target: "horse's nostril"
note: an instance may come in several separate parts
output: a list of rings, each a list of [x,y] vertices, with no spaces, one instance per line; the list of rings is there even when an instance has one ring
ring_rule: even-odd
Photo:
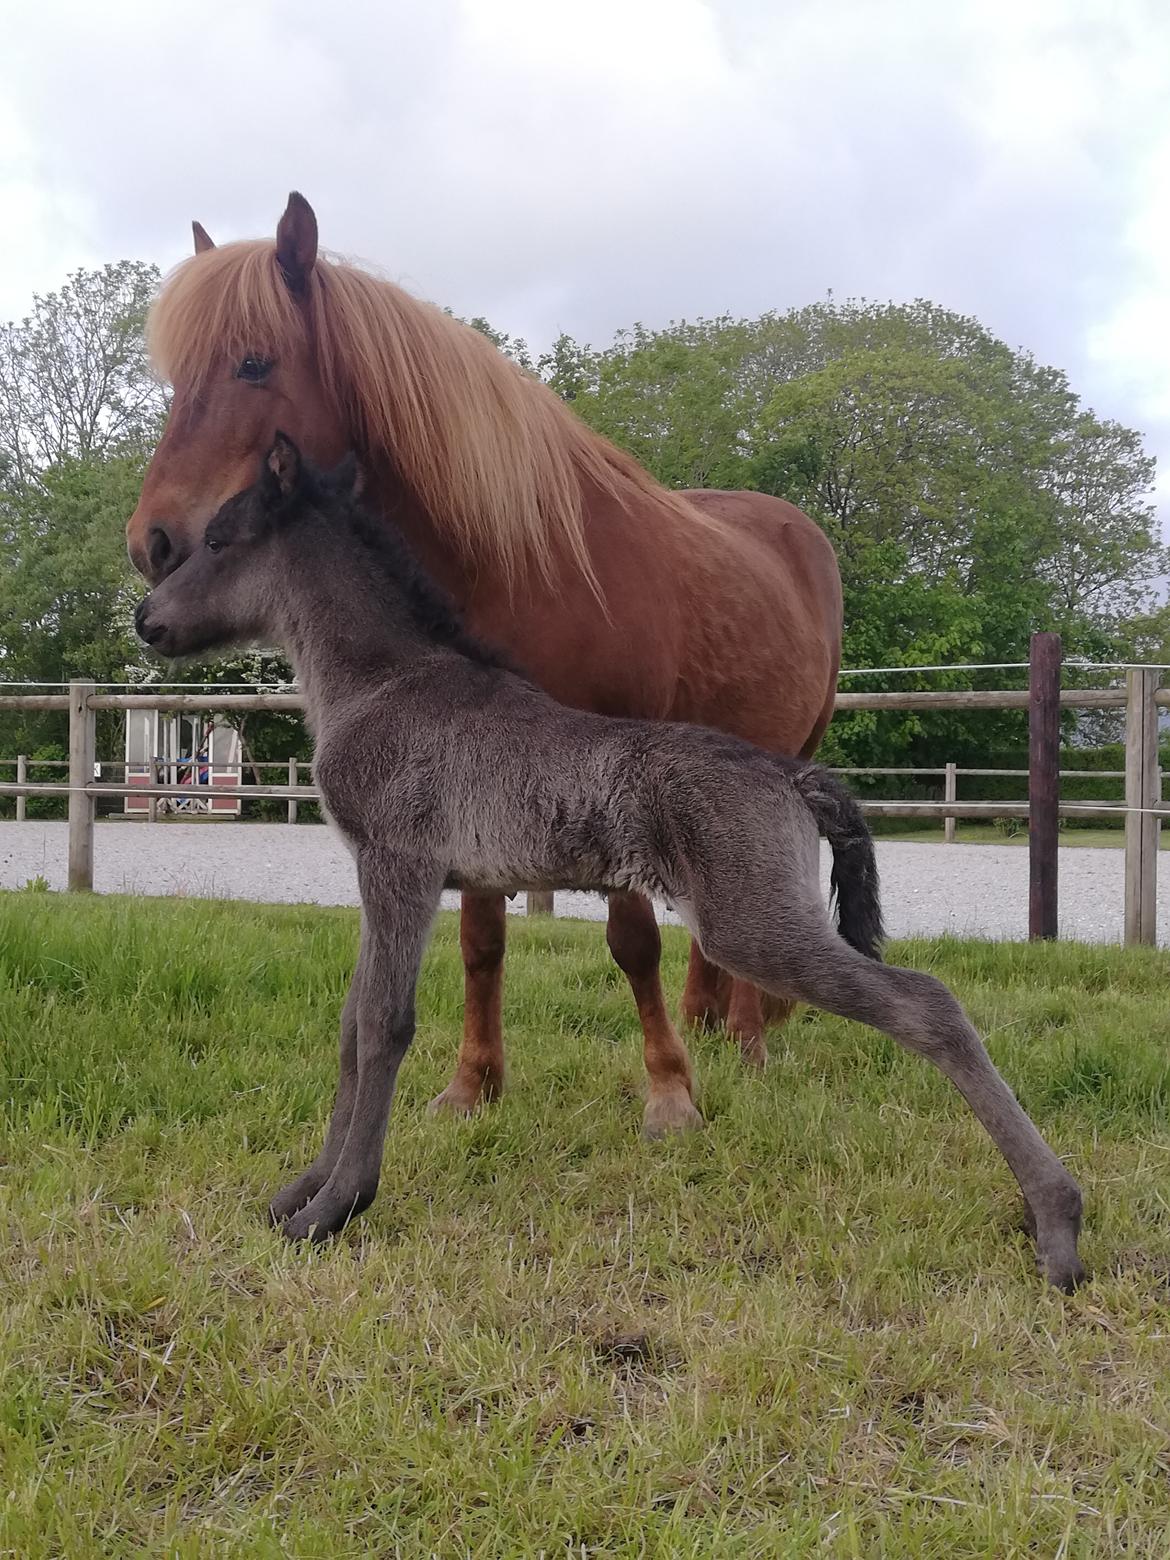
[[[160,526],[154,526],[149,530],[147,544],[147,556],[151,574],[157,579],[176,566],[176,550],[166,530]]]

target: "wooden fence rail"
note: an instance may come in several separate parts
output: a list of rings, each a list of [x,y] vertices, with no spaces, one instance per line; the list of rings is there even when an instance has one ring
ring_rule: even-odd
[[[943,778],[942,802],[861,801],[869,816],[943,819],[946,839],[954,839],[954,819],[1018,818],[1030,820],[1031,935],[1052,936],[1056,928],[1056,821],[1058,817],[1125,819],[1125,942],[1153,943],[1156,939],[1156,881],[1160,819],[1170,817],[1170,807],[1162,802],[1162,781],[1157,762],[1158,710],[1170,708],[1170,690],[1159,688],[1156,668],[1129,669],[1125,689],[1059,689],[1060,645],[1034,643],[1032,687],[1024,690],[838,694],[837,711],[1028,709],[1034,738],[1039,735],[1038,718],[1048,724],[1042,740],[1031,741],[1028,770],[973,768],[850,767],[837,773]],[[18,819],[24,819],[27,796],[59,796],[68,798],[68,879],[70,890],[92,890],[95,800],[140,795],[154,803],[162,796],[190,797],[191,786],[132,786],[95,777],[104,769],[126,769],[121,760],[95,767],[96,712],[147,709],[169,712],[299,712],[302,703],[296,694],[186,693],[99,693],[93,683],[74,681],[66,694],[0,695],[0,710],[69,711],[69,761],[38,761],[23,755],[0,762],[16,768],[15,782],[0,782],[0,796],[15,796]],[[1126,767],[1124,771],[1079,771],[1058,769],[1054,719],[1059,710],[1126,710]],[[286,769],[288,783],[213,788],[223,798],[285,800],[288,822],[296,821],[298,802],[320,800],[314,786],[297,784],[301,764],[294,759],[257,762],[255,769]],[[956,782],[963,776],[1029,778],[1028,802],[959,802]],[[1089,775],[1125,781],[1125,803],[1059,802],[1058,780]],[[68,768],[68,783],[29,781],[29,767]],[[552,895],[529,893],[529,914],[551,911]],[[1040,809],[1046,816],[1038,831]]]

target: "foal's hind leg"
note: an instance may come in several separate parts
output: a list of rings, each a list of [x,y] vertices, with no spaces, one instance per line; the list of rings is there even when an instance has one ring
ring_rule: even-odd
[[[270,1202],[269,1215],[273,1224],[278,1225],[308,1203],[326,1182],[340,1154],[349,1126],[358,1079],[358,1017],[366,936],[363,927],[362,946],[343,1010],[341,1024],[339,1080],[332,1114],[324,1145],[310,1166],[298,1177],[279,1191]]]
[[[503,965],[506,940],[505,897],[462,894],[460,941],[465,973],[464,1031],[456,1071],[450,1083],[430,1104],[431,1113],[447,1111],[460,1115],[470,1115],[480,1103],[494,1101],[504,1089],[504,1056],[502,1030]]]
[[[640,895],[614,892],[608,898],[607,942],[613,957],[628,979],[636,1001],[644,1037],[644,1057],[649,1084],[642,1128],[649,1138],[703,1125],[694,1103],[693,1077],[689,1056],[668,1015],[660,977],[661,938],[652,905]]]
[[[825,926],[824,935],[806,941],[795,956],[754,956],[752,975],[781,994],[806,1001],[819,1008],[876,1027],[933,1062],[961,1092],[1006,1159],[1021,1188],[1034,1224],[1039,1267],[1055,1286],[1070,1292],[1085,1275],[1077,1251],[1082,1201],[1079,1187],[1027,1116],[993,1064],[980,1039],[954,996],[935,978],[915,971],[871,962],[847,946]]]

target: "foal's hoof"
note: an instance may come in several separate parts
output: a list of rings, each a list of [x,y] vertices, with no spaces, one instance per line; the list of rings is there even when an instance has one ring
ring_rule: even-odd
[[[1074,1254],[1071,1258],[1056,1259],[1051,1257],[1038,1256],[1038,1266],[1040,1271],[1052,1285],[1065,1294],[1071,1295],[1086,1281],[1089,1275],[1079,1257]]]
[[[645,1107],[642,1132],[647,1139],[658,1139],[670,1133],[695,1130],[703,1127],[704,1123],[687,1090],[680,1085],[677,1089],[654,1091],[649,1096]]]
[[[1023,1204],[1023,1228],[1036,1244],[1036,1261],[1039,1272],[1056,1288],[1066,1294],[1072,1294],[1089,1277],[1077,1251],[1082,1212],[1082,1194],[1075,1185],[1070,1185],[1056,1194],[1058,1206],[1041,1225],[1030,1202],[1025,1198]]]
[[[269,1222],[275,1227],[280,1228],[286,1220],[309,1203],[324,1183],[324,1177],[314,1176],[307,1172],[282,1188],[273,1196],[268,1209]]]
[[[340,1232],[351,1220],[370,1206],[374,1197],[374,1191],[345,1195],[325,1186],[303,1207],[280,1224],[281,1233],[291,1242],[310,1241],[315,1244],[323,1242]]]

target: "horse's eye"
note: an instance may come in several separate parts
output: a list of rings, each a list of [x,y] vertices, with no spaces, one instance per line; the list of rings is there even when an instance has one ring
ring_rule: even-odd
[[[259,357],[250,355],[242,361],[237,371],[237,377],[251,383],[262,383],[272,368],[272,361]]]
[[[205,543],[207,550],[214,554],[219,552],[223,549],[224,543],[220,539],[208,538]]]

